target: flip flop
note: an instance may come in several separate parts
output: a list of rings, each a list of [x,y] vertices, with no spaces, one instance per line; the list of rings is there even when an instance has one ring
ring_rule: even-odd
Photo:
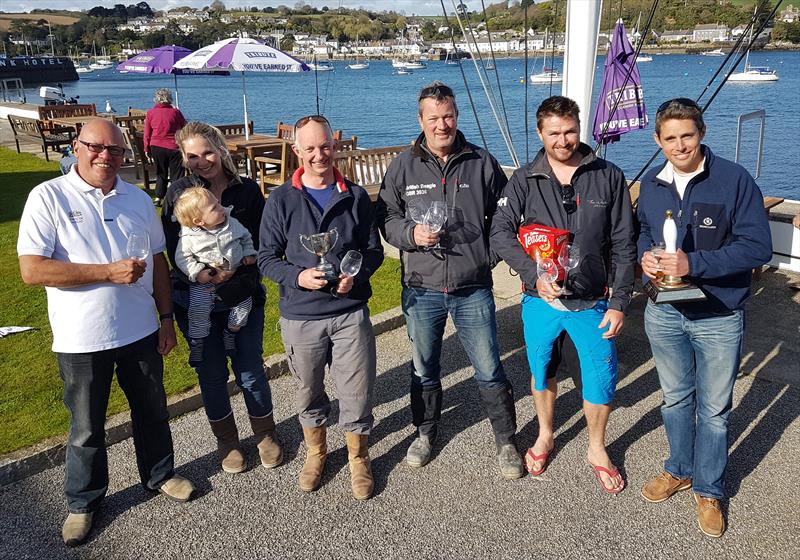
[[[554,451],[554,447],[547,451],[539,455],[533,454],[533,446],[526,451],[526,456],[530,457],[534,461],[542,461],[542,466],[539,470],[529,469],[526,461],[525,467],[528,473],[532,476],[539,476],[547,469],[548,461],[551,457]]]
[[[616,487],[609,487],[605,485],[601,476],[600,472],[607,474],[609,477],[614,478],[620,475],[619,471],[616,467],[612,470],[601,466],[588,463],[599,482],[604,491],[610,494],[619,494],[625,487],[625,480],[620,476],[620,485]]]

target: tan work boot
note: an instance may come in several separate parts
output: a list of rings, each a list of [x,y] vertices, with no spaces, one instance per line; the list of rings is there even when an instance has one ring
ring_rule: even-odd
[[[721,510],[720,504],[718,499],[701,496],[695,493],[693,495],[697,505],[698,523],[700,528],[703,533],[711,537],[717,538],[722,536],[726,528],[725,520]]]
[[[677,492],[691,488],[692,484],[691,478],[683,479],[679,479],[675,478],[665,471],[645,484],[641,491],[642,496],[648,501],[654,503],[659,503],[665,501]]]
[[[65,544],[71,547],[76,546],[84,542],[91,529],[93,520],[93,512],[83,513],[74,513],[70,512],[65,521],[62,528],[62,537]]]
[[[238,431],[232,411],[227,417],[217,421],[210,421],[211,428],[217,440],[218,453],[223,471],[227,473],[240,473],[244,471],[246,467],[246,462],[243,454],[240,448],[240,444]]]
[[[327,452],[326,433],[326,426],[318,427],[303,427],[304,438],[307,450],[306,458],[300,474],[298,484],[302,491],[309,492],[314,491],[319,487],[323,469],[325,464]]]
[[[368,435],[361,435],[351,432],[347,432],[346,437],[352,490],[354,498],[358,500],[365,500],[371,497],[374,487],[374,481],[370,467],[370,459],[368,453]]]
[[[283,459],[283,452],[277,439],[273,413],[267,416],[261,417],[256,417],[250,416],[250,422],[255,436],[262,465],[268,468],[274,468],[281,464]]]
[[[190,500],[195,489],[192,483],[188,480],[178,475],[175,475],[165,482],[158,490],[168,498],[174,501],[183,503]]]

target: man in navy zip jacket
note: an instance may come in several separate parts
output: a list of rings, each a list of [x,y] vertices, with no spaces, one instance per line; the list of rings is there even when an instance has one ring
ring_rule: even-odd
[[[376,365],[375,339],[367,305],[371,292],[369,279],[383,262],[383,250],[375,224],[373,206],[365,189],[343,178],[333,165],[335,147],[330,125],[324,117],[314,115],[299,120],[295,126],[296,138],[293,148],[303,165],[289,180],[270,195],[265,206],[260,229],[259,267],[263,274],[278,284],[280,289],[281,332],[290,370],[299,382],[296,403],[307,449],[307,456],[299,478],[300,489],[309,492],[318,489],[327,454],[326,423],[330,410],[330,401],[324,389],[324,374],[326,365],[336,385],[340,411],[339,422],[346,432],[353,495],[357,499],[368,499],[372,494],[373,482],[366,442],[374,421],[372,412]],[[301,245],[301,236],[334,231],[338,232],[338,239],[325,258],[337,268],[348,249],[360,252],[363,258],[361,269],[353,278],[341,274],[336,282],[329,282],[324,271],[314,268],[320,259]]]
[[[772,253],[770,231],[761,192],[751,176],[741,166],[717,156],[701,142],[706,130],[700,108],[691,99],[679,98],[664,102],[657,111],[654,136],[668,162],[648,172],[642,181],[637,213],[640,224],[638,253],[647,282],[660,271],[670,276],[684,276],[703,290],[708,300],[682,304],[646,304],[645,325],[664,395],[662,415],[671,451],[661,474],[643,486],[642,494],[648,502],[662,502],[681,490],[692,488],[701,531],[712,537],[722,536],[726,526],[719,502],[725,495],[724,477],[727,463],[728,427],[734,384],[740,363],[744,321],[744,305],[750,294],[751,270],[769,261]],[[677,252],[656,258],[650,250],[653,243],[663,242],[665,211],[671,210],[678,228]]]
[[[421,90],[418,100],[421,133],[412,148],[398,156],[390,165],[383,180],[378,201],[378,222],[386,240],[401,250],[403,292],[402,305],[413,350],[413,372],[411,378],[411,412],[417,435],[407,452],[406,463],[420,468],[429,462],[437,434],[442,405],[440,354],[447,316],[451,316],[458,335],[474,368],[481,401],[494,431],[498,462],[502,476],[511,479],[522,477],[522,463],[515,444],[516,418],[514,399],[499,356],[491,271],[495,262],[490,253],[488,239],[492,215],[507,179],[496,160],[486,151],[468,142],[457,127],[458,111],[452,89],[437,81]],[[447,220],[441,229],[433,231],[425,217],[435,204],[446,207]]]

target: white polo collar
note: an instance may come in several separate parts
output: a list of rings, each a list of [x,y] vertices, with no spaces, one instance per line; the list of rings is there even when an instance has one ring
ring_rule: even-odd
[[[116,176],[115,183],[108,195],[103,195],[102,190],[99,188],[89,184],[77,173],[77,164],[71,166],[70,170],[67,176],[69,183],[78,190],[84,193],[96,193],[101,196],[122,195],[129,194],[129,187],[125,181],[122,181],[118,175]]]

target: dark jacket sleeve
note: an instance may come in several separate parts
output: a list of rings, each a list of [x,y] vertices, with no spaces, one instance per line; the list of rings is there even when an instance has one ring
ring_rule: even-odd
[[[493,218],[497,207],[497,202],[502,198],[504,190],[508,182],[508,178],[500,165],[495,158],[490,156],[488,168],[489,173],[485,183],[489,191],[486,203],[486,222],[485,231],[490,232]],[[502,256],[491,248],[491,243],[489,249],[490,267],[493,268],[502,260]]]
[[[368,282],[371,277],[381,265],[384,259],[384,252],[375,218],[375,207],[366,192],[362,190],[358,199],[357,208],[360,225],[358,236],[358,246],[363,258],[361,270],[354,278],[354,285],[359,285]]]
[[[268,198],[263,210],[259,234],[260,247],[258,253],[258,266],[262,274],[271,280],[281,285],[292,288],[299,288],[297,281],[299,275],[304,269],[289,262],[285,258],[287,244],[284,212],[280,195],[276,192]]]
[[[497,205],[491,224],[490,244],[492,251],[497,253],[509,266],[519,274],[523,282],[530,286],[535,286],[537,276],[536,263],[524,250],[518,239],[518,233],[525,207],[525,201],[528,186],[524,170],[517,170],[505,187],[503,194]]]
[[[413,251],[417,249],[413,236],[415,222],[405,217],[405,203],[402,190],[405,186],[400,184],[399,177],[401,167],[405,158],[401,155],[392,162],[384,176],[376,205],[376,220],[382,234],[387,241],[392,245],[403,251]]]
[[[739,178],[740,183],[731,228],[730,243],[718,249],[712,250],[699,250],[688,254],[690,276],[707,279],[724,277],[744,272],[764,264],[772,258],[771,233],[766,212],[763,205],[763,196],[755,181],[744,171]]]
[[[254,247],[258,250],[260,243],[260,227],[265,205],[265,199],[256,183],[250,179],[246,178],[242,178],[247,187],[247,197],[245,201],[246,205],[246,213],[242,222],[251,234]]]
[[[609,308],[625,312],[631,300],[635,276],[636,248],[634,241],[634,219],[629,190],[624,175],[621,170],[615,170],[611,178],[615,195],[611,210],[611,264],[613,272],[611,283],[612,294],[609,300]]]

